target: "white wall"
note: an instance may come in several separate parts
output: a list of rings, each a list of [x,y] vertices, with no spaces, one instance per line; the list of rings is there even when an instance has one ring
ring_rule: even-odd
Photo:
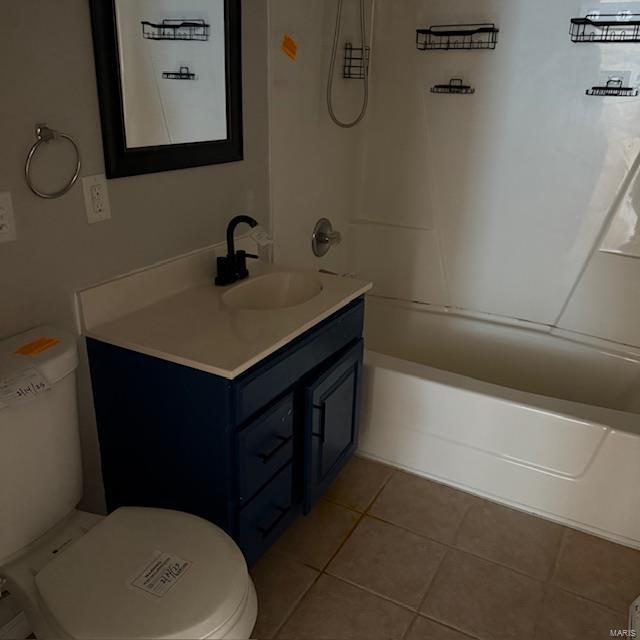
[[[634,84],[640,81],[640,49],[635,45],[573,44],[568,34],[570,19],[597,8],[603,11],[622,7],[596,0],[585,5],[581,0],[375,0],[370,108],[365,123],[347,135],[328,123],[322,92],[324,64],[328,63],[327,19],[320,21],[314,2],[298,3],[298,21],[290,27],[280,14],[292,12],[284,0],[272,0],[272,54],[276,52],[271,85],[275,114],[272,118],[273,196],[275,231],[280,251],[309,264],[306,247],[309,219],[331,206],[341,225],[351,221],[346,268],[374,281],[377,294],[483,312],[568,328],[623,342],[640,344],[637,314],[640,309],[639,260],[597,252],[617,198],[640,151],[640,98],[589,98],[584,91],[614,74],[624,74]],[[431,24],[493,22],[501,29],[496,51],[416,51],[414,30]],[[314,63],[291,65],[277,55],[277,39],[284,28],[295,28],[314,44]],[[473,96],[432,95],[429,87],[459,76],[477,88]],[[317,148],[319,159],[311,171],[304,150]],[[359,166],[350,172],[340,159],[355,157]],[[305,100],[305,108],[292,113],[291,102]],[[278,195],[285,190],[296,203],[287,203]],[[329,2],[326,10],[333,14],[336,2]],[[357,0],[345,0],[353,12]]]
[[[613,208],[611,225],[603,227],[603,240],[586,265],[584,271],[575,288],[558,323],[561,327],[582,333],[598,336],[617,342],[638,346],[640,342],[640,262],[640,157],[636,157],[635,167],[629,170],[629,179],[620,192],[618,205]]]
[[[438,270],[435,256],[413,287],[411,299],[441,303],[448,297],[436,294],[447,286],[450,305],[548,324],[555,323],[600,234],[618,190],[640,148],[640,100],[588,98],[584,89],[601,82],[603,71],[631,71],[634,79],[640,70],[640,54],[634,45],[573,45],[568,35],[569,19],[585,12],[582,1],[466,0],[402,1],[381,0],[377,5],[373,79],[376,90],[365,136],[362,218],[420,227],[424,240],[398,246],[399,261],[391,254],[387,268],[395,271],[400,288],[411,275],[401,267],[427,264],[422,252],[436,253],[439,245],[446,278]],[[417,26],[474,21],[495,22],[501,30],[496,51],[416,51],[411,38]],[[429,93],[430,86],[460,76],[477,88],[474,96],[442,96]],[[379,237],[407,232],[384,227]],[[396,295],[393,286],[381,290],[388,295]],[[365,274],[370,266],[361,264],[358,268]]]
[[[226,224],[232,215],[246,211],[267,224],[269,195],[268,176],[267,59],[266,6],[252,0],[243,3],[245,161],[109,181],[112,220],[88,226],[80,184],[59,200],[47,201],[35,197],[27,188],[22,175],[26,154],[34,139],[33,124],[42,121],[75,137],[83,155],[83,176],[104,172],[88,3],[84,0],[62,0],[55,2],[25,0],[3,4],[0,81],[4,91],[0,106],[0,191],[11,191],[15,208],[18,238],[16,243],[0,244],[0,338],[42,323],[50,323],[73,331],[72,292],[102,280],[224,239]],[[83,450],[85,469],[85,507],[99,508],[102,491],[87,372],[83,366],[80,377]],[[53,145],[45,150],[34,168],[34,175],[43,189],[57,183],[70,168],[65,146]]]
[[[347,130],[338,128],[329,120],[325,99],[330,49],[335,21],[337,3],[333,0],[270,0],[270,114],[272,211],[275,236],[275,254],[278,262],[295,266],[333,269],[341,272],[346,269],[348,260],[348,222],[355,213],[359,142],[362,128]],[[341,79],[342,59],[340,55],[336,68],[335,107],[341,118],[352,119],[358,112],[362,97],[362,82]],[[343,244],[333,248],[325,258],[315,259],[311,250],[311,236],[316,221],[322,217],[328,217],[345,236]],[[342,47],[345,40],[360,43],[357,2],[345,0]],[[293,61],[280,50],[285,33],[294,38],[299,46],[297,59]]]

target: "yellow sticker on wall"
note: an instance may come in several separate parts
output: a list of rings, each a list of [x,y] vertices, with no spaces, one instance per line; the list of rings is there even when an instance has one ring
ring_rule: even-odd
[[[282,42],[281,49],[284,54],[292,60],[295,61],[297,57],[298,45],[294,39],[287,34],[285,34]]]
[[[60,340],[53,338],[42,337],[20,347],[15,353],[19,355],[30,356],[35,356],[60,343]]]

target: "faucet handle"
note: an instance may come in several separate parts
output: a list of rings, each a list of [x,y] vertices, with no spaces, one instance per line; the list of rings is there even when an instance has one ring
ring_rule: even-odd
[[[340,232],[336,231],[331,232],[326,234],[320,233],[318,235],[318,241],[324,243],[328,243],[329,245],[338,244],[342,241],[342,237]]]
[[[338,244],[342,241],[342,237],[341,233],[333,229],[331,221],[325,218],[321,218],[317,223],[314,229],[312,237],[312,247],[314,255],[318,257],[324,256],[332,246]]]

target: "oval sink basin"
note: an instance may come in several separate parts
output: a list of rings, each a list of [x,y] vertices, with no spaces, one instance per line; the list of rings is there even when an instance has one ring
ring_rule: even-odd
[[[276,272],[257,277],[237,285],[222,295],[223,304],[233,308],[248,310],[268,310],[288,308],[304,303],[320,294],[323,289],[322,282],[312,274],[308,273],[284,272]]]

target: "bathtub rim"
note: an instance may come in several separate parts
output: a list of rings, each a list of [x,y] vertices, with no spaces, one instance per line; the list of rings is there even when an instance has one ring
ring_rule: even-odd
[[[640,418],[639,414],[547,396],[500,385],[469,376],[365,348],[364,355],[365,372],[367,367],[379,367],[436,384],[457,388],[472,394],[493,398],[509,403],[527,410],[534,410],[598,426],[609,431],[618,431],[640,437]]]
[[[419,313],[433,314],[466,320],[472,320],[491,325],[516,329],[538,334],[542,334],[576,344],[592,350],[619,357],[636,362],[640,365],[640,345],[622,343],[592,335],[565,329],[555,324],[547,324],[486,312],[469,310],[461,307],[436,305],[425,302],[400,299],[369,292],[365,296],[367,303],[402,309]]]

